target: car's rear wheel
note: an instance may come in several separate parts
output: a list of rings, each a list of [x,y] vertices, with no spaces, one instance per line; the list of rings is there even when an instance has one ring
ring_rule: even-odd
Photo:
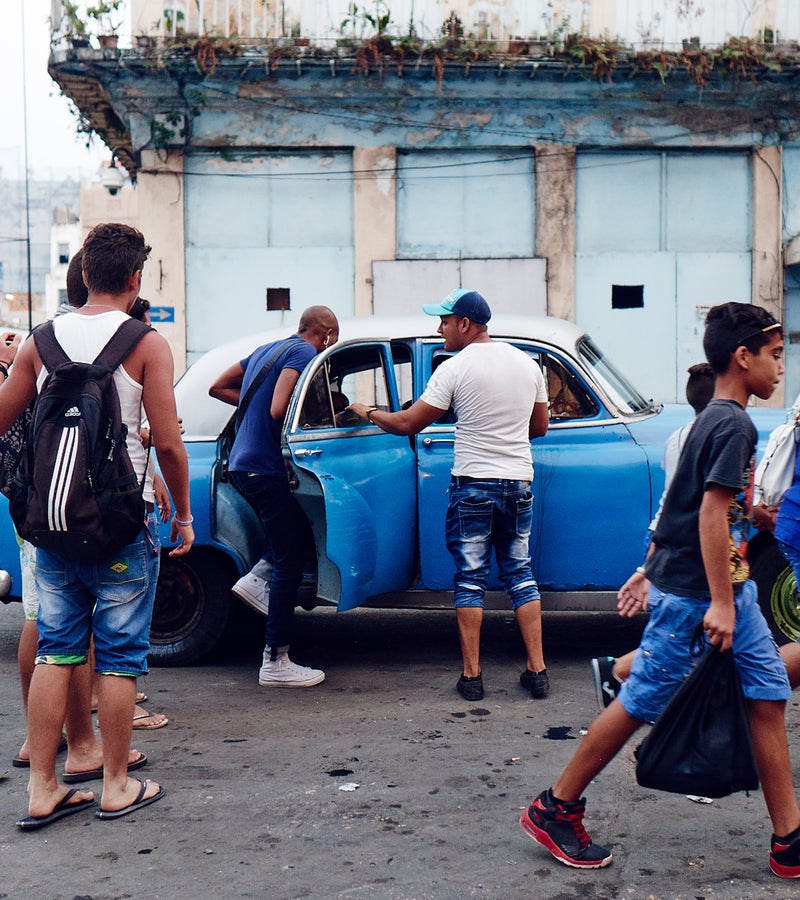
[[[769,533],[761,532],[750,541],[748,548],[748,558],[752,577],[758,588],[759,604],[777,642],[780,645],[796,641],[800,635],[800,609],[798,602],[797,584],[792,568],[783,556],[774,537]]]
[[[196,549],[182,557],[162,556],[161,567],[151,629],[151,647],[149,661],[155,666],[177,666],[197,662],[213,650],[222,636],[228,619],[231,600],[229,574],[227,560],[204,547],[201,556]]]

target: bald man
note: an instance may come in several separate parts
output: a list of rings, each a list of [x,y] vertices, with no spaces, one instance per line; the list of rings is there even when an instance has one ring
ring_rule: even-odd
[[[303,312],[296,335],[261,346],[246,358],[226,369],[209,389],[210,396],[240,407],[238,428],[229,459],[229,472],[232,482],[260,518],[267,541],[267,552],[251,571],[238,580],[232,589],[243,601],[266,616],[266,642],[258,684],[269,687],[309,687],[324,681],[324,671],[299,665],[289,659],[288,653],[297,594],[302,579],[309,532],[309,523],[289,487],[281,447],[281,431],[291,396],[300,374],[315,356],[338,339],[339,326],[335,314],[325,306],[312,306]]]

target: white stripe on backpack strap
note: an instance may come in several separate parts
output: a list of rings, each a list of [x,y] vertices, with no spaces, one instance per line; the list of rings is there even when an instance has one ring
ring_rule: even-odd
[[[48,525],[51,531],[67,531],[66,507],[70,486],[74,471],[77,453],[79,431],[77,427],[62,428],[62,433],[60,437],[48,499]]]

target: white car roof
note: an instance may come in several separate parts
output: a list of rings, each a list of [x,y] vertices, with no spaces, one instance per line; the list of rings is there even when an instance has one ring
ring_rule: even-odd
[[[298,323],[294,323],[227,342],[207,352],[192,365],[181,378],[175,388],[179,415],[184,419],[185,440],[215,440],[232,414],[234,408],[208,396],[208,388],[225,369],[250,355],[255,348],[295,334]],[[431,337],[436,339],[439,319],[421,313],[417,315],[387,316],[364,316],[341,319],[339,341]],[[552,317],[498,314],[489,323],[489,333],[494,336],[528,338],[550,343],[573,354],[577,341],[586,333],[573,323]]]

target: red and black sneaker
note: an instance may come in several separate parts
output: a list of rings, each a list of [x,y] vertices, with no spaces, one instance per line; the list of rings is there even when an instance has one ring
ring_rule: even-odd
[[[800,827],[785,837],[781,839],[773,833],[771,841],[771,849],[769,862],[771,871],[780,878],[800,878]]]
[[[583,825],[583,817],[585,810],[585,799],[572,802],[555,801],[549,789],[540,794],[521,817],[520,824],[525,832],[551,852],[554,857],[566,865],[578,868],[599,868],[609,865],[613,858],[611,851],[592,842]]]

